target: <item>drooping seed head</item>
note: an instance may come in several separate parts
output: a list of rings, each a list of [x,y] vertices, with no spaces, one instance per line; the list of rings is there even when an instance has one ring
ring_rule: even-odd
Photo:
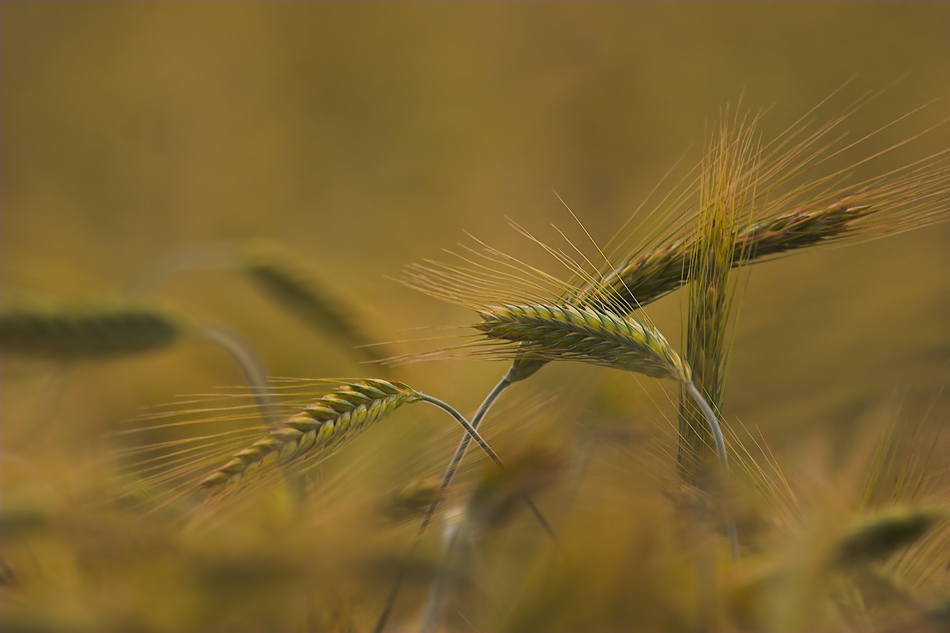
[[[208,489],[213,496],[237,484],[252,474],[276,464],[291,464],[295,467],[303,467],[317,458],[326,456],[334,448],[405,404],[418,401],[422,396],[402,382],[367,379],[339,386],[334,392],[321,397],[298,413],[283,420],[269,434],[233,455],[230,461],[218,468],[199,483],[199,487]]]
[[[604,310],[563,305],[514,305],[489,308],[481,311],[482,322],[472,326],[487,336],[490,341],[502,344],[494,347],[497,354],[537,361],[571,360],[630,371],[658,378],[669,378],[682,382],[690,381],[691,372],[659,331],[631,315],[624,316]]]

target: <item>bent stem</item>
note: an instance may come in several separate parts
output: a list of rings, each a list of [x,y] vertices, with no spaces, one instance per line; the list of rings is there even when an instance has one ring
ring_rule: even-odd
[[[504,464],[494,451],[480,435],[477,431],[474,425],[469,423],[459,412],[445,402],[431,396],[417,392],[422,402],[426,402],[435,406],[450,414],[463,427],[466,432],[465,438],[466,446],[473,438],[479,446],[492,460],[495,464],[501,468],[505,468]],[[441,491],[445,486],[440,486]]]
[[[449,485],[457,472],[471,442],[472,438],[469,434],[464,434],[444,474],[439,487],[439,493],[443,492]],[[487,396],[479,407],[472,419],[471,424],[476,431],[490,408],[494,403],[513,383],[503,377]],[[441,496],[437,495],[427,508],[417,531],[416,538],[420,537],[428,525],[441,500]]]
[[[216,244],[208,244],[178,249],[166,255],[149,266],[138,274],[125,288],[125,292],[135,295],[143,295],[152,293],[158,285],[179,273],[189,271],[222,270],[234,268],[239,260],[237,251],[231,246]]]
[[[706,400],[692,381],[683,381],[683,386],[703,413],[708,423],[715,442],[720,464],[724,472],[728,473],[728,461],[724,439],[718,419],[716,415]],[[728,536],[731,556],[734,561],[738,560],[738,541],[735,520],[727,510],[726,515]]]
[[[462,438],[440,482],[439,493],[443,492],[449,485],[457,472],[474,436],[481,439],[477,432],[478,427],[494,403],[513,383],[507,376],[500,380],[483,401],[473,417],[469,428],[463,424],[467,432]],[[374,629],[374,633],[382,633],[399,592],[405,571],[401,570],[395,580],[382,612]],[[415,551],[441,500],[441,494],[437,496],[428,506],[413,538],[410,548],[410,554]],[[524,499],[547,533],[554,539],[553,528],[530,497],[525,494]],[[464,420],[457,412],[452,413],[453,409],[450,413],[460,422]],[[430,404],[439,405],[431,399]]]
[[[471,442],[471,435],[467,432],[462,438],[458,447],[440,483],[439,493],[443,492],[448,486],[456,473],[463,458]],[[479,425],[491,406],[512,383],[503,378],[486,397],[473,417],[471,424],[472,430],[476,432]],[[405,575],[405,569],[400,569],[385,603],[384,609],[380,616],[374,629],[374,633],[382,633],[390,615]],[[429,504],[413,538],[410,548],[410,556],[415,551],[441,500],[441,495],[437,494],[434,500]]]
[[[456,411],[444,403],[428,396],[423,396],[423,400],[442,408],[455,417],[467,432],[463,437],[440,483],[439,492],[443,491],[449,486],[473,438],[498,466],[504,468],[503,464],[477,432],[477,428],[489,409],[497,398],[513,383],[505,376],[493,389],[485,399],[473,418],[471,425]],[[534,514],[543,528],[552,538],[556,539],[553,529],[543,514],[531,498],[526,493],[523,498]],[[441,495],[437,495],[433,502],[429,505],[417,531],[416,540],[420,537],[430,521],[441,499]]]
[[[256,402],[263,417],[270,426],[278,422],[279,416],[271,395],[272,390],[261,362],[254,352],[253,348],[234,333],[227,329],[211,323],[204,323],[201,328],[202,333],[205,338],[217,345],[226,352],[239,367],[246,381],[251,388]]]

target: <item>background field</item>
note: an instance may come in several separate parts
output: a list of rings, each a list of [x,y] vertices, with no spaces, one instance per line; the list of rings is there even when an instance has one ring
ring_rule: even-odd
[[[391,4],[47,3],[5,2],[0,7],[0,262],[3,305],[36,295],[79,299],[116,295],[148,266],[177,247],[268,238],[309,259],[329,288],[351,302],[378,341],[432,336],[413,327],[469,324],[474,315],[407,290],[392,280],[406,263],[439,256],[470,233],[512,254],[533,259],[537,250],[508,226],[507,217],[551,240],[553,222],[580,243],[583,234],[553,192],[565,199],[597,242],[605,244],[681,155],[696,161],[705,136],[726,103],[768,113],[760,128],[772,137],[851,78],[857,76],[826,112],[831,116],[853,99],[903,79],[855,117],[848,129],[865,134],[932,100],[938,101],[871,143],[871,152],[950,116],[950,6],[938,3],[808,4]],[[104,518],[90,509],[108,490],[102,438],[147,406],[242,380],[226,356],[209,344],[187,343],[165,352],[63,368],[51,362],[5,357],[2,366],[4,562],[13,571],[3,590],[3,617],[12,625],[49,629],[236,630],[369,629],[382,602],[389,570],[406,545],[412,528],[392,530],[365,521],[350,531],[345,521],[401,483],[440,472],[460,433],[427,411],[402,411],[326,464],[314,483],[333,482],[325,506],[310,507],[315,533],[295,523],[308,555],[340,576],[281,575],[287,595],[249,583],[232,590],[213,580],[190,593],[177,584],[208,543],[182,545],[162,529],[129,518]],[[789,466],[812,460],[832,471],[887,422],[900,417],[934,427],[947,420],[950,331],[950,225],[867,243],[807,253],[754,267],[743,290],[724,416],[757,429]],[[494,433],[503,456],[544,436],[569,453],[576,428],[597,415],[622,420],[638,433],[655,435],[675,413],[657,382],[565,363],[506,394],[504,406],[514,424]],[[226,325],[251,342],[272,375],[310,378],[379,375],[379,367],[359,365],[346,348],[280,309],[237,274],[217,271],[176,276],[159,286],[158,295],[193,314]],[[653,457],[629,442],[596,452],[575,522],[582,531],[614,512],[638,533],[641,519],[620,507],[635,500]],[[506,368],[503,363],[435,362],[397,368],[393,375],[470,413]],[[875,174],[949,147],[946,126],[874,165]],[[647,310],[678,348],[681,297],[674,293]],[[283,534],[266,526],[220,539],[245,554]],[[422,581],[400,603],[396,621],[411,621],[425,594]],[[541,541],[526,513],[514,543]],[[471,607],[483,628],[497,626],[497,612]],[[325,603],[306,596],[323,581],[334,586]],[[562,399],[534,416],[534,407],[554,393]],[[317,547],[304,535],[325,532],[327,547]],[[556,495],[539,502],[556,514]],[[172,552],[161,562],[142,550]],[[397,351],[417,351],[421,344],[401,343]]]

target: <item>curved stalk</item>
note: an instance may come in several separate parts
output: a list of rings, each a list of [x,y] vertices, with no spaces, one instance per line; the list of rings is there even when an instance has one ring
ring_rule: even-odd
[[[483,401],[473,417],[470,425],[453,409],[433,398],[427,401],[437,406],[444,405],[449,408],[446,411],[453,415],[466,430],[444,474],[439,487],[440,493],[447,488],[456,474],[473,438],[479,443],[489,456],[493,454],[476,430],[494,403],[513,383],[506,374],[495,386]],[[399,571],[373,633],[382,633],[399,592],[405,572]],[[437,495],[427,508],[414,536],[410,548],[410,554],[414,552],[440,503],[441,496]],[[549,522],[534,502],[528,495],[524,495],[524,500],[535,515],[544,530],[554,539],[555,534]],[[495,462],[503,467],[499,460]]]
[[[420,401],[429,403],[437,407],[450,414],[466,431],[465,439],[468,440],[474,439],[479,446],[492,460],[497,465],[501,468],[505,467],[503,462],[480,435],[477,431],[473,424],[471,424],[456,410],[446,403],[434,397],[419,393]]]
[[[439,492],[444,491],[452,481],[471,442],[472,437],[467,432],[462,438],[444,474],[439,487]],[[486,397],[473,417],[471,424],[472,430],[477,432],[478,427],[493,404],[512,383],[504,377]],[[399,570],[382,612],[374,629],[374,633],[382,633],[397,598],[404,576],[404,570]],[[410,554],[414,553],[442,498],[438,494],[427,508],[410,545]],[[540,514],[532,502],[532,508],[536,514]]]
[[[278,420],[279,416],[271,396],[271,389],[261,362],[250,346],[234,333],[227,329],[217,325],[206,323],[201,326],[204,337],[217,345],[225,351],[239,367],[254,394],[254,398],[263,417],[268,424],[273,424]]]
[[[439,492],[444,491],[449,485],[457,472],[471,442],[472,438],[469,434],[464,434],[444,474],[439,487]],[[473,417],[471,423],[473,429],[477,431],[478,427],[493,404],[513,383],[503,377],[485,398]],[[417,531],[417,538],[424,532],[438,506],[441,497],[437,496],[427,509]]]
[[[686,381],[682,383],[685,389],[689,394],[703,413],[708,423],[715,442],[720,464],[724,471],[728,473],[728,461],[724,439],[717,416],[693,382]],[[727,531],[730,547],[730,551],[733,561],[738,560],[738,538],[734,519],[727,510]]]

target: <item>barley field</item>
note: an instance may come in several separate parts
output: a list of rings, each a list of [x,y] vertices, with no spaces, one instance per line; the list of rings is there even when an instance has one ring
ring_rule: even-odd
[[[0,623],[3,631],[481,631],[946,631],[950,625],[950,254],[950,6],[939,3],[7,3],[0,4]]]

